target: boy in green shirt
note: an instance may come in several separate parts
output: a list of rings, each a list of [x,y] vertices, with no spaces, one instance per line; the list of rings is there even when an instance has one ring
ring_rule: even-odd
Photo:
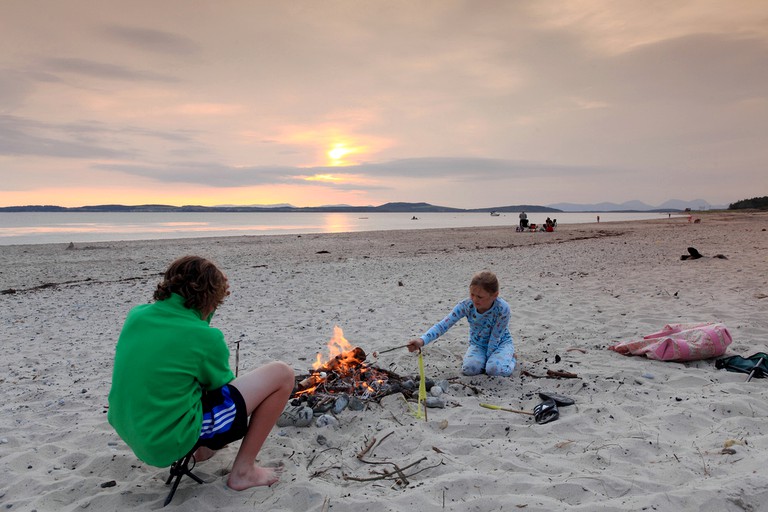
[[[293,370],[283,362],[272,362],[235,379],[229,365],[229,351],[221,331],[209,325],[214,312],[229,293],[227,278],[211,261],[195,256],[184,256],[171,264],[154,294],[155,302],[134,307],[128,314],[117,344],[109,402],[108,421],[139,458],[149,464],[162,467],[169,465],[195,448],[195,460],[201,461],[211,457],[219,449],[236,440],[243,439],[227,482],[230,488],[241,490],[260,485],[270,485],[278,480],[281,470],[255,466],[255,460],[262,445],[284,408],[295,383]]]

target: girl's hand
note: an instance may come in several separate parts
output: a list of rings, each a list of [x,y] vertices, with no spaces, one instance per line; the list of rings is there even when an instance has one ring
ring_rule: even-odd
[[[424,341],[419,338],[415,338],[417,339],[410,340],[407,345],[409,352],[416,352],[420,350],[424,345]]]

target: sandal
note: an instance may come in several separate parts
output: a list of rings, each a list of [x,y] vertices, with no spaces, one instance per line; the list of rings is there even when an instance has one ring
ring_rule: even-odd
[[[549,399],[535,406],[533,410],[536,423],[543,424],[553,421],[559,418],[559,412],[555,400]]]
[[[549,392],[540,391],[538,394],[542,400],[554,400],[557,406],[561,407],[573,405],[575,402],[572,398],[564,396]]]

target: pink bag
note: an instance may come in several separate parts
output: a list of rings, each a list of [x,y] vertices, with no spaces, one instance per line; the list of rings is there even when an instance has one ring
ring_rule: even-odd
[[[625,355],[644,355],[650,359],[666,361],[689,361],[717,357],[723,355],[733,339],[723,323],[700,323],[698,324],[677,324],[667,325],[659,332],[644,336],[641,340],[620,342],[607,348]]]

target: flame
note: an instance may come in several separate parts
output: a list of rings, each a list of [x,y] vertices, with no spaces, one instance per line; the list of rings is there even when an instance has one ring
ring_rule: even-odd
[[[321,353],[318,353],[315,361],[312,367],[316,370],[322,367],[329,361],[336,357],[349,352],[355,348],[344,338],[342,329],[338,326],[334,326],[334,331],[333,336],[327,345],[328,352],[328,356],[324,361]],[[343,363],[349,364],[345,361],[339,361]]]
[[[327,374],[323,371],[332,365],[335,370],[346,371],[361,362],[356,360],[352,354],[354,348],[344,337],[342,329],[338,326],[334,326],[334,332],[332,338],[327,344],[328,356],[324,358],[322,353],[318,352],[315,360],[312,365],[313,370],[317,372],[307,377],[301,384],[306,388],[301,391],[296,392],[294,396],[299,396],[305,394],[312,394],[320,384],[324,382]]]
[[[298,383],[298,390],[294,391],[292,397],[299,397],[305,395],[313,395],[319,390],[326,395],[338,392],[350,392],[364,399],[379,395],[387,385],[387,378],[383,373],[365,364],[366,354],[361,348],[353,346],[344,336],[341,328],[334,326],[333,336],[327,344],[328,356],[324,357],[322,353],[318,353],[312,367],[311,373]]]

